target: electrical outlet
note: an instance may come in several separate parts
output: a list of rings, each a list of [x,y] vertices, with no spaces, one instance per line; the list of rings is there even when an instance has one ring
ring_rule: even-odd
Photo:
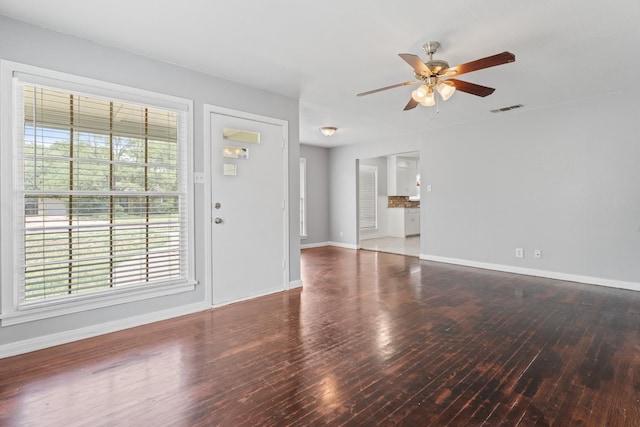
[[[516,248],[515,255],[518,258],[524,258],[524,249],[522,248]]]
[[[542,251],[539,249],[535,249],[534,252],[534,258],[538,258],[538,259],[542,257]]]
[[[344,234],[341,230],[339,233],[340,238],[341,236],[342,238]]]

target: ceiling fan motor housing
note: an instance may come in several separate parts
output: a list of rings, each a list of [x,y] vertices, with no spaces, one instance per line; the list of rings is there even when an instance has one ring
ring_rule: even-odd
[[[443,60],[431,60],[425,63],[425,64],[428,69],[434,74],[438,74],[443,70],[445,70],[449,68],[449,63]]]
[[[435,41],[431,41],[424,44],[423,48],[425,52],[429,57],[429,61],[425,62],[425,66],[429,69],[432,74],[438,75],[441,71],[449,68],[449,64],[443,60],[433,60],[433,54],[435,54],[440,46],[440,43]]]
[[[422,81],[425,84],[429,86],[433,86],[437,84],[439,81],[439,76],[438,76],[434,74],[430,76],[423,75],[419,75],[416,73],[414,73],[415,77]]]

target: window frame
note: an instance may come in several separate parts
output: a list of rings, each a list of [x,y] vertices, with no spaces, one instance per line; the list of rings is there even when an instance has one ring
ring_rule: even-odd
[[[305,239],[308,237],[307,230],[307,175],[306,158],[300,156],[300,221],[301,225],[300,234],[301,239]]]
[[[194,243],[193,151],[193,101],[177,97],[88,78],[9,61],[1,60],[0,65],[0,193],[0,230],[2,238],[0,244],[0,322],[1,327],[42,319],[194,290],[197,283],[195,279]],[[39,304],[31,304],[20,308],[18,299],[20,283],[16,252],[23,237],[18,221],[20,217],[18,206],[14,203],[18,182],[14,172],[21,170],[15,141],[18,137],[16,120],[20,115],[16,114],[18,96],[16,83],[18,79],[22,82],[50,87],[83,95],[106,98],[124,102],[177,111],[183,117],[185,162],[186,209],[184,221],[186,225],[186,278],[159,286],[135,286],[128,288],[113,288],[108,291]]]
[[[378,167],[370,165],[359,165],[358,187],[358,205],[359,209],[358,211],[359,229],[364,230],[378,230],[378,205],[377,207],[378,199]],[[373,173],[373,198],[372,202],[373,212],[373,226],[362,226],[362,205],[361,182],[363,173]]]

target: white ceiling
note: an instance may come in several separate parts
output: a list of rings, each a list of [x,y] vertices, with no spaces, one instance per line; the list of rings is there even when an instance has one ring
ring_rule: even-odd
[[[0,0],[0,14],[51,29],[298,99],[300,102],[300,142],[324,146],[333,146],[414,135],[437,126],[448,126],[488,117],[490,110],[516,104],[524,104],[524,109],[500,114],[512,114],[574,101],[600,97],[640,85],[637,78],[640,67],[640,0],[544,0],[534,1],[514,0],[456,1],[408,0],[393,2],[386,0],[230,0],[112,0],[105,2],[78,0]],[[357,93],[413,79],[413,70],[396,54],[413,53],[426,59],[421,45],[432,40],[442,44],[435,58],[447,60],[452,66],[505,51],[516,54],[516,62],[467,74],[460,79],[496,88],[494,95],[482,98],[459,92],[439,108],[418,106],[414,111],[402,112],[414,86],[402,87],[364,97],[355,97]],[[331,139],[320,135],[317,128],[329,125],[340,128]]]

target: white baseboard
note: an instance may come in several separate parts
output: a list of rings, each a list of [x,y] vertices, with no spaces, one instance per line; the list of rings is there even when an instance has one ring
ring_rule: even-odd
[[[349,249],[353,249],[357,250],[361,247],[359,245],[345,244],[347,243],[332,242],[330,241],[328,242],[315,243],[306,245],[301,245],[301,249],[306,249],[320,247],[331,246],[344,248]]]
[[[130,328],[206,310],[211,308],[207,303],[200,302],[188,305],[114,321],[94,325],[67,331],[20,341],[3,345],[0,345],[0,359],[72,342]]]
[[[330,245],[330,242],[320,242],[318,243],[313,243],[301,245],[301,249],[305,249],[312,248],[328,246]]]
[[[286,291],[288,289],[284,289],[281,287],[277,288],[273,288],[257,294],[253,294],[229,301],[219,303],[215,303],[213,308],[217,308],[232,304],[233,304],[250,300]]]
[[[290,281],[289,286],[289,290],[303,287],[303,283],[302,280],[293,280],[295,281]]]
[[[419,259],[479,268],[485,269],[519,274],[568,281],[600,286],[638,291],[640,291],[640,283],[621,281],[595,277],[578,275],[542,270],[527,268],[496,264],[479,262],[461,259],[436,256],[421,254]]]
[[[359,245],[348,244],[344,243],[334,242],[329,242],[330,247],[331,246],[349,249],[355,249],[355,250],[359,249]]]

